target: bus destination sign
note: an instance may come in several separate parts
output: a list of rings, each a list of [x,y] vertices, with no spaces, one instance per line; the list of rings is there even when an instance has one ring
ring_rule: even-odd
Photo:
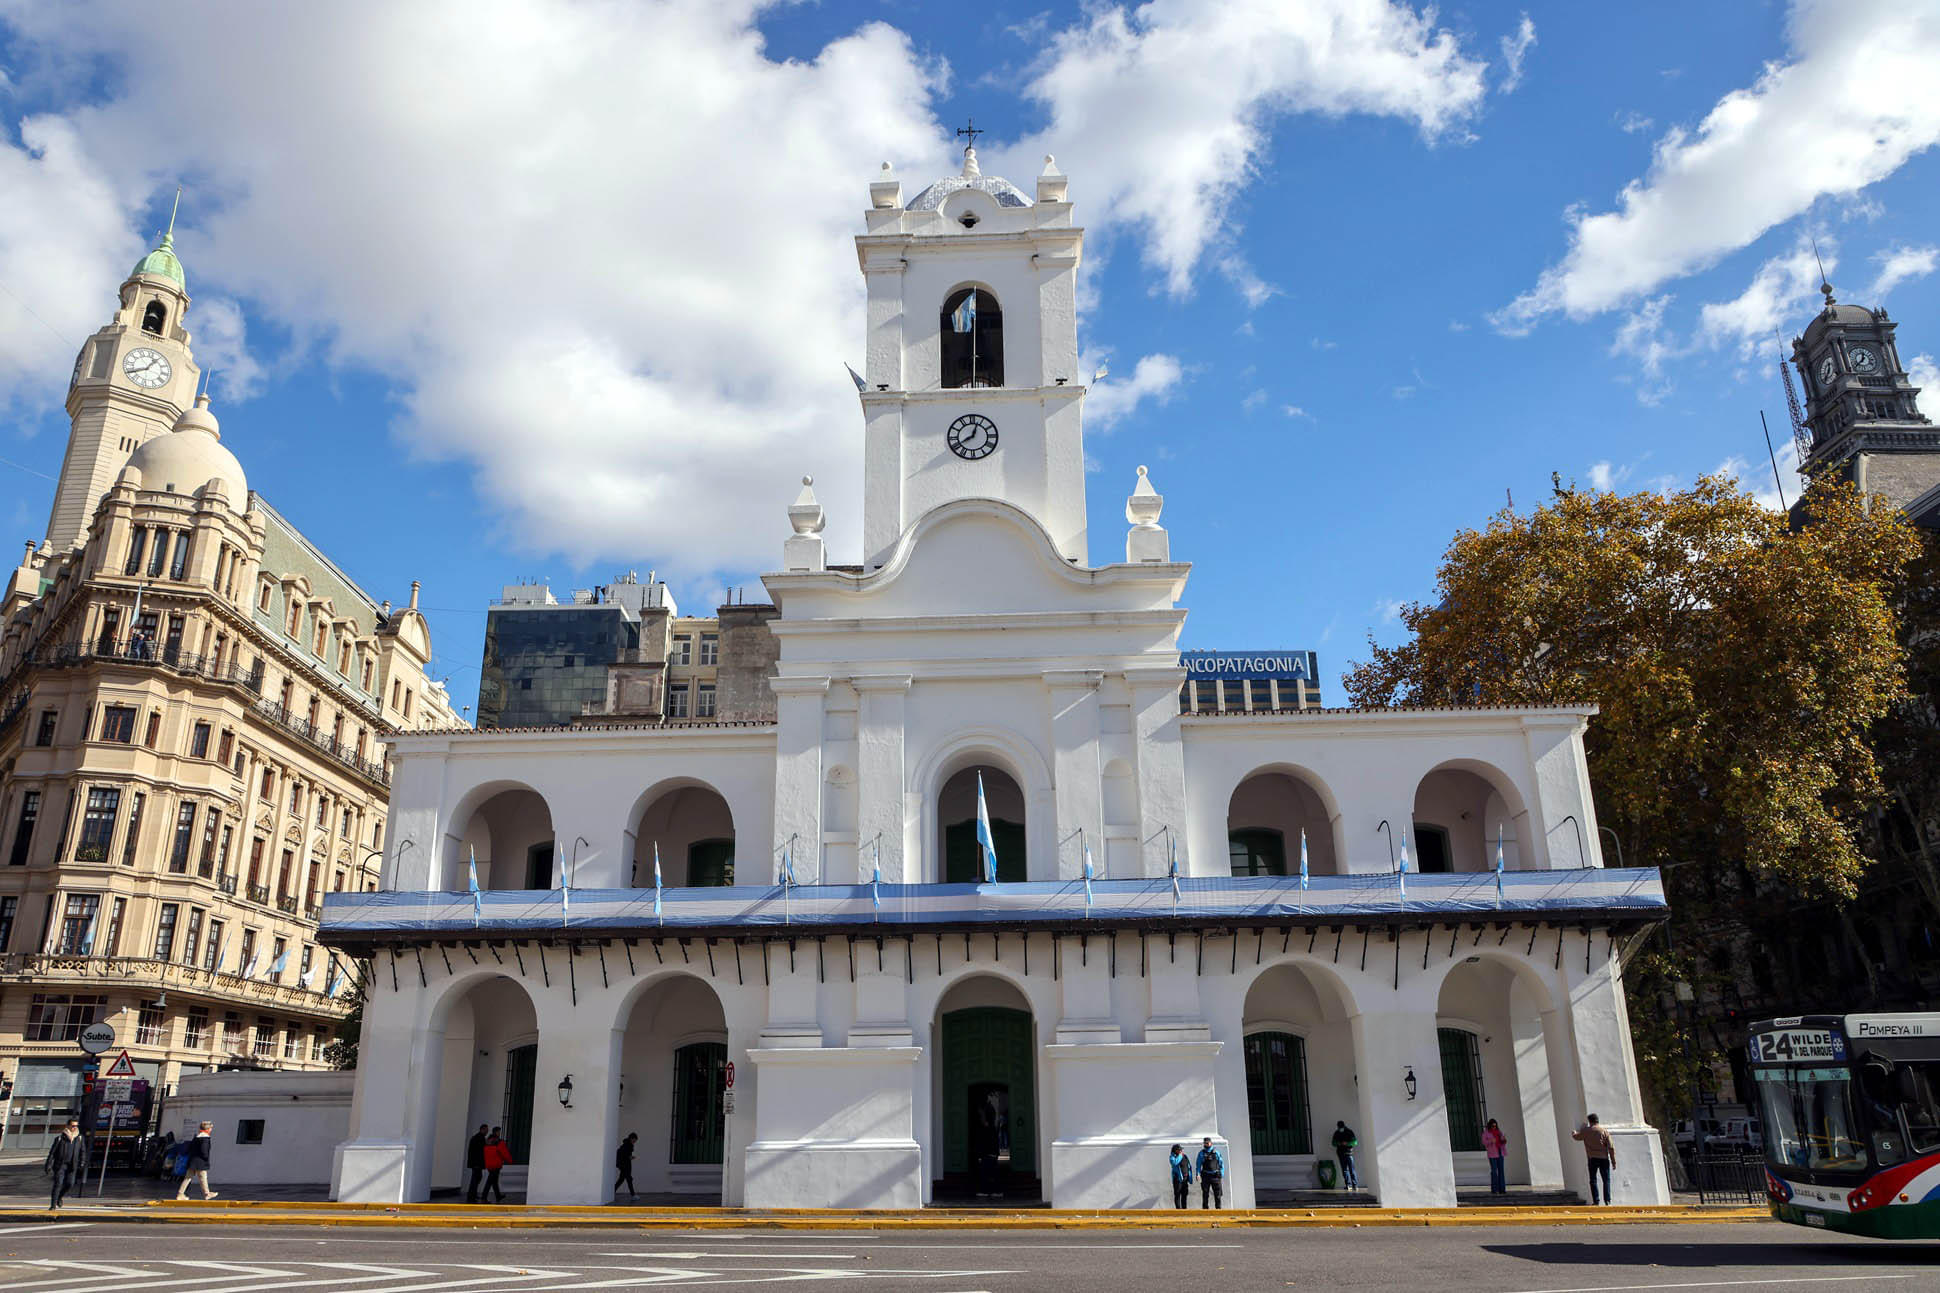
[[[1831,1029],[1798,1027],[1774,1029],[1756,1034],[1751,1039],[1753,1061],[1759,1063],[1784,1063],[1818,1061],[1844,1062],[1846,1058],[1845,1038]]]

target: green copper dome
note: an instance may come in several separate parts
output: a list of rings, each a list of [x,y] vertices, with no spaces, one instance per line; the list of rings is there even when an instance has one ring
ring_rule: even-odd
[[[133,269],[131,277],[145,274],[172,280],[185,290],[186,286],[183,268],[173,249],[172,233],[165,233],[159,245],[142,258]]]

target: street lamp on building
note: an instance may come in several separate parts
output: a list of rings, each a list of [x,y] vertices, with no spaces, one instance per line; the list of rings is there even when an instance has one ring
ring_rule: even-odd
[[[1413,1101],[1417,1098],[1418,1082],[1412,1066],[1407,1066],[1405,1070],[1404,1083],[1408,1100]]]
[[[569,1072],[561,1081],[558,1086],[558,1096],[563,1108],[571,1109],[571,1097],[573,1086],[572,1077]]]

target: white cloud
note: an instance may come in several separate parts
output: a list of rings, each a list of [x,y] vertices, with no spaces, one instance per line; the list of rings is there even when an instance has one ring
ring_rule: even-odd
[[[1085,420],[1088,428],[1105,431],[1129,415],[1148,398],[1162,405],[1169,400],[1185,374],[1178,358],[1168,354],[1152,354],[1140,358],[1128,379],[1111,379],[1090,387],[1085,400]]]
[[[780,63],[763,54],[752,0],[585,6],[550,0],[446,0],[442,5],[283,6],[171,5],[167,22],[131,23],[116,4],[19,5],[6,12],[16,56],[112,66],[105,98],[24,123],[24,148],[0,148],[0,280],[39,308],[61,340],[0,300],[0,400],[58,398],[74,345],[105,317],[115,286],[142,251],[141,201],[191,176],[177,241],[197,300],[185,322],[246,388],[242,335],[208,299],[228,293],[247,302],[252,323],[290,332],[295,350],[391,378],[400,388],[394,431],[412,454],[467,462],[501,532],[520,550],[659,561],[689,574],[771,563],[798,476],[817,475],[838,551],[858,537],[861,422],[842,363],[860,356],[863,285],[847,250],[879,161],[892,158],[914,184],[946,168],[946,137],[927,106],[942,73],[892,28],[869,22],[808,58]],[[226,416],[225,439],[243,459],[276,428]]]
[[[1923,413],[1931,417],[1930,411],[1940,407],[1940,367],[1931,353],[1920,353],[1907,362],[1908,381],[1922,393],[1915,398]]]
[[[1337,348],[1338,342],[1316,337],[1310,341],[1311,348],[1317,351],[1330,351]]]
[[[198,364],[209,377],[213,397],[225,403],[239,403],[261,394],[266,372],[248,348],[244,312],[237,300],[223,296],[205,296],[193,299],[189,314],[193,322],[194,353]]]
[[[1762,506],[1772,510],[1779,510],[1798,501],[1804,491],[1804,482],[1798,471],[1798,455],[1795,443],[1789,437],[1782,443],[1774,442],[1778,474],[1774,476],[1771,457],[1753,460],[1733,454],[1716,468],[1712,474],[1733,477],[1751,493]]]
[[[1518,27],[1514,33],[1501,38],[1500,46],[1505,67],[1505,74],[1498,88],[1503,93],[1513,92],[1521,82],[1525,59],[1529,50],[1537,43],[1535,24],[1526,12],[1521,15]]]
[[[1637,384],[1637,399],[1647,406],[1656,406],[1668,395],[1670,388],[1663,380],[1663,364],[1674,352],[1674,346],[1663,334],[1663,316],[1673,297],[1666,294],[1642,302],[1638,308],[1627,315],[1613,338],[1610,355],[1636,359],[1641,376]]]
[[[1297,419],[1314,420],[1314,416],[1302,407],[1290,404],[1282,405],[1283,415],[1290,419]]]
[[[1628,134],[1646,133],[1654,126],[1654,119],[1632,109],[1618,114],[1616,122],[1620,130]]]
[[[1614,211],[1573,215],[1571,245],[1562,260],[1543,271],[1535,286],[1492,317],[1501,330],[1518,334],[1558,311],[1576,319],[1615,309],[1747,245],[1771,227],[1808,209],[1820,197],[1856,194],[1940,139],[1940,96],[1932,92],[1933,68],[1940,63],[1940,5],[1907,5],[1895,0],[1797,0],[1787,24],[1792,60],[1768,65],[1752,87],[1726,94],[1693,130],[1673,129],[1658,143],[1648,175],[1625,186]]]
[[[1879,274],[1868,294],[1873,301],[1878,302],[1900,283],[1932,274],[1940,262],[1940,247],[1928,246],[1899,246],[1877,255],[1873,258],[1880,266]]]
[[[1464,333],[1469,330],[1471,325],[1465,322],[1458,320],[1449,320],[1448,329],[1451,333]]]
[[[1054,152],[1091,209],[1140,231],[1145,261],[1161,272],[1174,295],[1189,291],[1200,262],[1212,248],[1230,254],[1233,200],[1259,164],[1275,117],[1301,112],[1332,116],[1360,113],[1406,120],[1430,140],[1461,133],[1483,98],[1485,63],[1465,54],[1456,35],[1435,26],[1433,13],[1389,0],[1236,0],[1209,6],[1182,0],[1151,0],[1133,10],[1114,4],[1090,8],[1082,22],[1055,35],[1025,91],[1049,116],[1044,132],[1011,150],[1017,166],[1032,165],[1046,151]]]
[[[1712,348],[1734,343],[1743,358],[1776,345],[1773,334],[1786,326],[1798,331],[1809,316],[1821,277],[1819,256],[1823,256],[1825,272],[1830,273],[1838,264],[1833,243],[1821,243],[1816,253],[1810,237],[1802,234],[1790,251],[1765,261],[1742,294],[1731,301],[1704,304],[1700,310],[1699,337]]]
[[[1591,465],[1588,472],[1590,488],[1598,492],[1610,492],[1626,481],[1633,470],[1628,466],[1614,466],[1609,460],[1601,460]]]
[[[1405,400],[1411,398],[1417,393],[1418,387],[1413,384],[1396,385],[1392,390],[1392,397],[1397,400]]]
[[[1264,389],[1255,389],[1243,399],[1241,407],[1245,411],[1250,412],[1264,405],[1269,397]]]
[[[1381,599],[1374,605],[1374,611],[1382,624],[1394,625],[1400,622],[1401,614],[1407,604],[1399,599]]]

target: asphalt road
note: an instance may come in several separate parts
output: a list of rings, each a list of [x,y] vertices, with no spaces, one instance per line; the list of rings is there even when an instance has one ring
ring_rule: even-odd
[[[1644,1290],[1940,1290],[1940,1245],[1891,1245],[1818,1234],[1770,1223],[1413,1229],[825,1233],[429,1230],[163,1226],[68,1221],[0,1226],[0,1291],[164,1288],[189,1293],[251,1293],[269,1289],[350,1293],[393,1293],[726,1287],[740,1284],[830,1282],[934,1293],[1109,1290],[1435,1290],[1451,1293],[1637,1293]]]

